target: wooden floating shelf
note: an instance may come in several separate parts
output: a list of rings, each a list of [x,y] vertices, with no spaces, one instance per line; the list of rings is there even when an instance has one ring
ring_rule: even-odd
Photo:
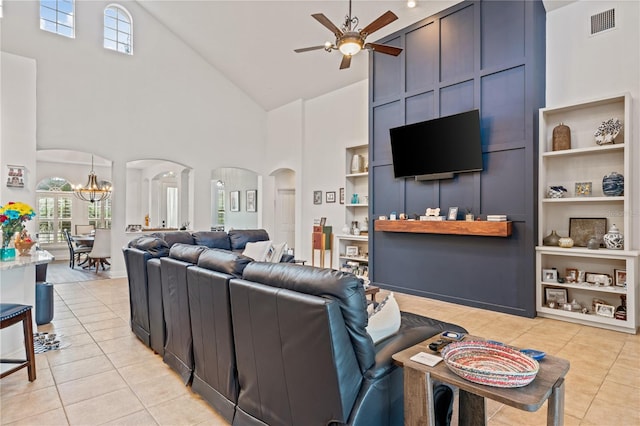
[[[427,221],[405,220],[376,220],[374,223],[375,231],[390,232],[419,233],[484,236],[503,237],[509,237],[512,233],[512,221],[497,222],[483,221]]]

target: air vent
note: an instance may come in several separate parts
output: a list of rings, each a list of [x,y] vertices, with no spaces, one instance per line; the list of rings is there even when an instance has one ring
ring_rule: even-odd
[[[615,9],[611,9],[591,16],[591,36],[607,30],[615,28]]]

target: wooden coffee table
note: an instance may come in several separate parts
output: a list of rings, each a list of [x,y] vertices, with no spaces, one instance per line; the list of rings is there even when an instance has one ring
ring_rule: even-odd
[[[410,357],[420,352],[433,353],[428,347],[429,342],[439,339],[439,335],[393,355],[394,362],[404,367],[404,411],[405,425],[427,425],[431,426],[435,424],[432,388],[432,381],[436,380],[459,388],[459,425],[486,425],[486,398],[526,411],[537,411],[548,399],[547,418],[547,425],[563,426],[564,406],[564,378],[569,369],[569,360],[547,355],[539,363],[540,367],[537,376],[529,385],[518,388],[501,388],[478,384],[466,380],[452,372],[443,361],[433,367],[411,361]],[[477,337],[468,336],[464,340],[485,340]]]

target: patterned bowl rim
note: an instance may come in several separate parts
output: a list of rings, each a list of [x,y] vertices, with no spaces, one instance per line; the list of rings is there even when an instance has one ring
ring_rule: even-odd
[[[503,345],[484,341],[463,341],[449,344],[443,349],[442,354],[443,359],[447,365],[456,369],[471,373],[495,377],[495,376],[524,377],[535,376],[539,370],[539,363],[535,360],[519,351]],[[481,352],[486,352],[482,355],[493,357],[498,360],[506,358],[516,362],[526,369],[521,371],[513,371],[506,369],[504,371],[483,369],[470,366],[457,361],[458,357],[462,356],[467,357]]]

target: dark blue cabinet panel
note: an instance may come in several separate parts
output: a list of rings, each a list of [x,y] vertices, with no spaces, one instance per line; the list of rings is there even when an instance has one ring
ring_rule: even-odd
[[[408,178],[406,181],[406,206],[403,210],[408,214],[413,215],[411,214],[425,215],[426,211],[426,208],[431,208],[438,207],[439,203],[439,181],[416,181],[413,179]]]
[[[440,39],[441,81],[449,81],[458,77],[472,73],[474,70],[474,48],[475,44],[474,25],[474,5],[469,6],[451,13],[440,20]]]
[[[373,65],[374,75],[373,80],[373,94],[372,99],[376,101],[399,95],[401,92],[400,77],[401,55],[397,57],[385,54],[372,52],[370,58]],[[400,39],[397,37],[384,43],[393,46],[400,47]]]
[[[374,108],[373,113],[373,136],[371,146],[370,146],[372,154],[370,161],[392,163],[389,133],[389,129],[403,124],[403,118],[402,105],[400,101],[390,103],[382,105]]]
[[[390,164],[385,166],[375,166],[369,171],[373,185],[381,189],[381,191],[372,194],[372,199],[369,200],[372,205],[373,218],[376,218],[382,215],[387,216],[395,210],[398,214],[402,212],[401,208],[404,204],[404,179],[394,179],[393,168]]]
[[[425,121],[436,117],[435,113],[434,96],[433,90],[406,99],[406,113],[405,124],[410,124]]]
[[[494,67],[523,60],[525,53],[525,6],[523,1],[483,1],[481,5],[482,15],[482,37],[482,68]]]
[[[526,101],[525,90],[525,66],[510,69],[482,77],[481,84],[481,103],[483,143],[487,145],[517,142],[521,144],[525,139],[525,105]]]
[[[440,202],[439,206],[443,209],[441,214],[446,215],[449,207],[459,207],[459,214],[458,218],[464,219],[464,213],[466,208],[473,209],[474,205],[474,194],[480,189],[475,186],[475,177],[476,173],[463,173],[456,175],[454,179],[448,179],[440,181]]]
[[[437,23],[431,22],[406,34],[406,76],[406,91],[411,92],[423,88],[432,88],[434,84],[438,81],[438,42]]]
[[[474,109],[474,80],[469,80],[461,83],[442,88],[440,92],[440,116],[446,116]]]
[[[534,189],[527,187],[526,173],[527,169],[525,161],[526,152],[524,148],[487,153],[483,158],[485,171],[482,178],[481,195],[482,214],[506,214],[510,216],[525,214],[525,201]]]

